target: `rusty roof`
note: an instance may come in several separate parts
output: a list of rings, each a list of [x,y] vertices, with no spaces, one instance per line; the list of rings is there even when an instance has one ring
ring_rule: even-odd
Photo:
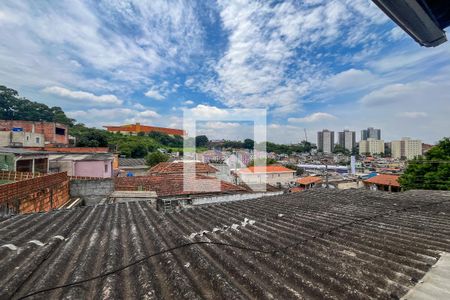
[[[358,190],[324,190],[318,189],[293,194],[204,206],[166,214],[155,211],[147,201],[93,206],[16,216],[0,222],[0,298],[18,298],[36,291],[95,277],[83,283],[38,294],[34,298],[45,299],[121,298],[180,299],[218,299],[267,298],[284,299],[300,298],[313,299],[397,299],[407,293],[437,261],[443,251],[449,252],[450,210],[450,193],[410,192],[392,194]],[[121,267],[154,253],[158,254],[119,271]],[[215,242],[224,244],[189,244],[194,242]],[[178,249],[163,252],[174,247]],[[249,249],[263,250],[258,252]]]
[[[372,177],[366,180],[363,181],[366,183],[376,184],[383,185],[392,186],[396,187],[400,187],[400,185],[398,181],[399,176],[398,175],[384,174],[379,174],[379,175]]]
[[[153,175],[154,174],[158,175],[159,174],[183,174],[185,170],[185,164],[186,166],[186,172],[194,172],[194,162],[185,162],[179,161],[177,162],[162,162],[154,166],[150,169],[148,173]],[[199,162],[195,162],[195,173],[201,174],[204,173],[215,173],[219,171],[212,166],[206,163]]]

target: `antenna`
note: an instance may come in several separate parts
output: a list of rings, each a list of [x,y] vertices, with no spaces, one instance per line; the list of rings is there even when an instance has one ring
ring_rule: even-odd
[[[307,142],[308,141],[307,138],[307,132],[305,127],[304,129],[305,141]]]

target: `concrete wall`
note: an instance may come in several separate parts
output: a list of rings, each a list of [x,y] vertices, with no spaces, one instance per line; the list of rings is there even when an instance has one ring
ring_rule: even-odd
[[[240,176],[241,180],[249,184],[259,184],[263,182],[265,176],[266,180],[266,183],[269,184],[273,185],[277,185],[277,183],[281,183],[282,185],[295,181],[295,177],[294,174],[295,172],[290,173],[292,172],[286,173],[270,173],[266,174],[262,173],[241,173]]]
[[[112,160],[107,160],[103,161],[75,161],[74,174],[71,176],[82,176],[97,177],[108,178],[112,177]]]
[[[103,199],[108,197],[114,190],[114,183],[112,178],[107,178],[103,179],[72,179],[70,182],[70,196],[73,198],[82,198],[86,205],[94,205],[99,203]]]

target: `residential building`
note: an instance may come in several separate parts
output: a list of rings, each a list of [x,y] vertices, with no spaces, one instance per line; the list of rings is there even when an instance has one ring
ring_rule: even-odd
[[[391,144],[391,157],[394,158],[401,159],[399,158],[407,159],[409,160],[422,155],[422,141],[420,140],[413,140],[408,137],[405,137],[400,140],[392,141]]]
[[[372,127],[369,127],[369,128],[362,130],[361,131],[361,140],[366,140],[370,138],[378,140],[381,140],[381,129],[376,129]]]
[[[44,135],[39,133],[28,132],[20,131],[0,131],[0,147],[44,147]]]
[[[380,154],[384,153],[385,149],[385,145],[383,140],[373,139],[374,138],[369,138],[366,140],[361,140],[359,143],[359,153],[364,155],[367,154],[372,154],[370,155],[376,154]]]
[[[0,171],[28,172],[35,173],[47,173],[49,169],[49,156],[48,152],[40,151],[35,151],[22,148],[0,148]]]
[[[31,143],[30,147],[42,147],[42,141],[36,139],[42,137],[39,134],[43,135],[43,142],[45,146],[67,146],[69,142],[68,135],[68,126],[60,123],[49,122],[33,121],[11,120],[0,120],[0,131],[8,131],[17,132],[32,133],[32,135],[28,135],[24,134],[21,147],[26,145],[24,144]],[[27,135],[30,138],[27,142]],[[17,134],[17,138],[21,137]]]
[[[296,180],[296,183],[302,190],[309,189],[321,183],[322,183],[322,181],[321,177],[315,176],[308,176],[306,177],[300,178]]]
[[[325,129],[317,133],[317,145],[319,152],[328,153],[332,153],[334,149],[334,132],[326,129]]]
[[[114,126],[115,125],[109,126],[102,126],[104,127],[110,132],[118,132],[123,134],[136,135],[141,132],[145,133],[156,132],[162,133],[170,135],[178,135],[182,136],[187,135],[185,131],[180,129],[176,129],[160,127],[142,125],[139,123],[135,123],[137,124],[133,124]]]
[[[399,176],[398,175],[386,174],[380,174],[378,175],[370,178],[363,181],[363,183],[367,189],[394,192],[400,192],[401,190],[400,184],[399,184],[398,180]]]
[[[66,172],[69,176],[92,177],[108,178],[113,176],[113,162],[114,158],[113,154],[109,153],[55,153],[50,155],[49,164],[49,168],[52,173]]]
[[[356,135],[355,131],[345,130],[343,132],[339,132],[338,135],[338,142],[340,146],[346,149],[351,152],[356,146]]]
[[[282,166],[275,166],[271,165],[269,166],[253,166],[246,168],[237,170],[237,174],[240,180],[246,184],[263,184],[265,183],[271,185],[285,185],[290,183],[295,180],[295,175],[296,171]]]

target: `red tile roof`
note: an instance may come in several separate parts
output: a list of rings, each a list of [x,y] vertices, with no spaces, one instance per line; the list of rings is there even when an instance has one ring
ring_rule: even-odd
[[[320,183],[322,181],[320,177],[314,176],[309,176],[307,177],[299,178],[296,182],[303,185],[308,185],[314,183]]]
[[[181,135],[181,136],[185,135],[185,131],[180,129],[176,129],[160,127],[153,126],[141,125],[137,123],[138,124],[133,124],[117,126],[104,126],[108,131],[112,132],[116,132],[120,131],[125,132],[130,132],[134,133],[143,132],[147,133],[152,132],[158,132],[165,133],[171,135]]]
[[[395,175],[384,174],[380,174],[378,175],[366,180],[364,180],[364,183],[368,183],[382,185],[398,187],[400,187],[400,185],[398,181],[399,176]]]
[[[152,175],[173,174],[184,174],[184,162],[163,162],[156,165],[150,169],[148,173]],[[218,170],[206,163],[196,162],[195,165],[195,173],[200,174],[210,173],[214,173],[218,172]],[[187,166],[186,171],[190,171],[191,167],[193,170],[193,163],[186,162]]]
[[[199,194],[247,193],[248,191],[243,187],[229,183],[224,181],[220,181],[220,190],[214,190],[215,185],[211,180],[215,179],[215,178],[202,175],[196,175],[197,182],[188,182],[187,186],[193,188],[184,190],[184,176],[182,175],[167,174],[163,175],[139,176],[133,177],[115,177],[115,190],[126,190],[130,191],[137,190],[155,191],[159,197]]]
[[[243,169],[238,170],[238,173],[278,173],[291,172],[295,172],[295,170],[290,169],[283,166],[273,165],[275,166],[270,165],[272,166],[253,166]]]

